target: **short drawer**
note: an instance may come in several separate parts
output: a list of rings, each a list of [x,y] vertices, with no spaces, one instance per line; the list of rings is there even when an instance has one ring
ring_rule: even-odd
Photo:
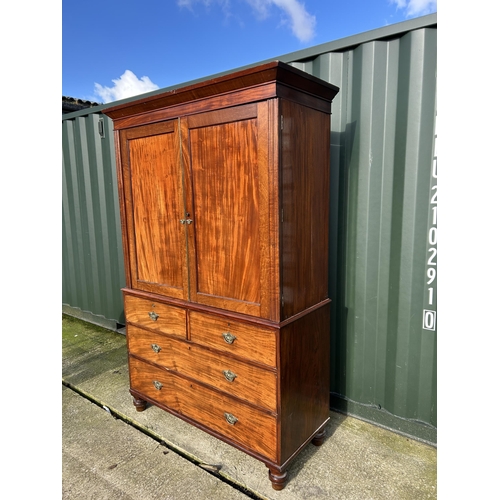
[[[274,330],[235,321],[190,310],[189,323],[191,341],[198,344],[207,346],[273,367],[276,367],[276,335]]]
[[[160,332],[177,336],[182,338],[186,338],[186,311],[181,308],[160,303],[150,300],[129,295],[125,295],[124,300],[125,316],[127,321],[145,327],[160,331]]]
[[[231,398],[216,390],[212,390],[194,382],[184,379],[176,374],[130,357],[129,361],[131,388],[154,401],[212,430],[231,441],[272,460],[277,460],[277,421],[275,417],[269,414],[250,407]]]
[[[210,351],[205,348],[184,341],[180,341],[130,325],[128,329],[128,344],[130,353],[173,371],[179,372],[187,376],[228,393],[228,394],[247,401],[253,404],[272,411],[276,411],[277,405],[277,376],[275,370],[268,370]]]

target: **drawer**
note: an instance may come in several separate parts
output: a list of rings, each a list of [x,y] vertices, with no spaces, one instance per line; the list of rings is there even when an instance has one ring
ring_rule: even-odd
[[[125,295],[124,300],[125,316],[127,321],[168,334],[177,336],[182,338],[186,338],[186,312],[184,309],[129,295]]]
[[[170,370],[178,372],[244,400],[256,405],[272,411],[276,411],[277,377],[275,371],[263,369],[208,350],[202,347],[186,342],[179,341],[129,325],[128,330],[128,343],[130,353],[157,364]]]
[[[171,372],[130,357],[129,361],[131,388],[154,401],[167,407],[184,416],[197,422],[223,436],[229,440],[274,461],[277,459],[277,420],[273,416],[238,402],[216,390],[211,390],[194,382],[189,381]]]
[[[192,342],[210,347],[274,367],[276,366],[276,335],[274,330],[239,322],[202,313],[191,311],[189,318],[190,337]]]

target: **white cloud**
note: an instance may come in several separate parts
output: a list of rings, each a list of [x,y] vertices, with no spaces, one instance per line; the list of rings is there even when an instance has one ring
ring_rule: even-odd
[[[113,79],[114,86],[109,88],[98,83],[94,83],[94,90],[97,96],[105,103],[127,98],[158,89],[160,88],[155,84],[146,76],[141,77],[140,80],[131,70],[127,70],[117,79]]]
[[[302,42],[306,42],[312,39],[315,33],[316,17],[308,13],[303,3],[301,3],[297,0],[247,0],[248,3],[262,15],[266,15],[268,6],[274,5],[283,10],[287,17],[287,23],[291,24],[291,28],[294,35]]]
[[[433,13],[437,11],[437,0],[390,0],[390,3],[396,4],[396,7],[406,10],[407,17],[418,16]]]
[[[254,10],[259,18],[264,19],[270,16],[269,11],[273,6],[281,10],[285,16],[285,24],[290,25],[292,32],[300,41],[305,42],[309,41],[314,37],[315,33],[316,18],[307,12],[305,5],[298,0],[245,0]],[[230,0],[177,0],[177,4],[181,7],[192,9],[195,3],[202,2],[205,6],[209,6],[214,2],[219,3],[227,13],[229,8]]]

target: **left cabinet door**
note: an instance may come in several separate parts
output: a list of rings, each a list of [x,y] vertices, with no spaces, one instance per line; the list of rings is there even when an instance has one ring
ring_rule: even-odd
[[[169,121],[136,127],[120,131],[120,149],[124,198],[122,202],[126,220],[126,242],[128,246],[128,263],[130,287],[180,299],[188,299],[188,281],[186,239],[186,227],[190,217],[185,213],[183,175],[180,154],[180,145],[178,119]]]

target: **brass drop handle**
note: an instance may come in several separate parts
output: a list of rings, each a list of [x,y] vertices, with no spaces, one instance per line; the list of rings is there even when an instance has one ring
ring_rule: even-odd
[[[224,377],[225,377],[227,381],[232,382],[233,382],[237,375],[229,370],[223,370]]]
[[[222,336],[224,340],[227,344],[231,344],[238,338],[229,332],[224,332],[223,331]]]
[[[157,390],[161,390],[163,386],[164,385],[160,382],[155,380],[154,379],[153,384]]]
[[[161,351],[161,347],[156,344],[153,343],[152,345],[151,343],[151,347],[152,349],[155,353],[159,353]]]
[[[153,311],[152,311],[148,313],[149,317],[154,321],[156,321],[159,317],[160,316]]]
[[[238,420],[235,416],[229,413],[225,412],[224,415],[226,420],[230,425],[234,425]]]

